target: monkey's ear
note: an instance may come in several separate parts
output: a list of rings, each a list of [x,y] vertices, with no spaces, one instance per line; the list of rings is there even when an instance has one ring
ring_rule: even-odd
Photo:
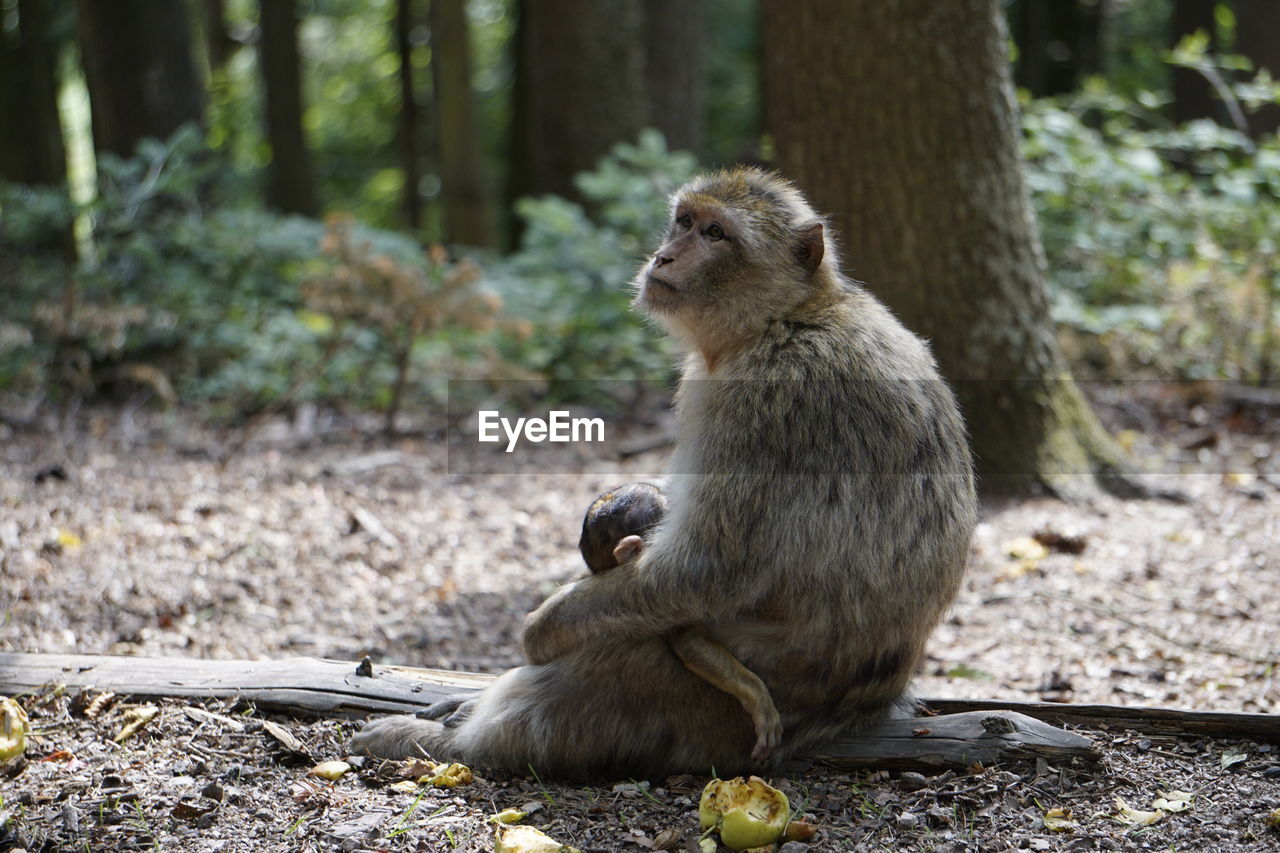
[[[794,251],[798,262],[803,266],[807,273],[812,274],[822,261],[824,254],[824,227],[821,221],[801,228],[798,232]]]

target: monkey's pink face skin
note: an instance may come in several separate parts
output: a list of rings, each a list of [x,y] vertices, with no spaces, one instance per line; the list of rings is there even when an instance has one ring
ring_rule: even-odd
[[[684,202],[677,207],[667,240],[653,255],[638,277],[639,290],[637,301],[642,307],[661,312],[673,312],[704,302],[713,283],[733,265],[734,255],[735,225],[727,211],[718,205],[700,205]]]

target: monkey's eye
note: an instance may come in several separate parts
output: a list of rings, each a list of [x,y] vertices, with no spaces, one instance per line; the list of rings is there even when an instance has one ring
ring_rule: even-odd
[[[712,240],[719,240],[724,239],[725,234],[720,225],[714,223],[707,227],[704,233]]]
[[[692,218],[690,214],[686,213],[677,217],[675,221],[681,227],[685,229],[691,228],[692,224]]]

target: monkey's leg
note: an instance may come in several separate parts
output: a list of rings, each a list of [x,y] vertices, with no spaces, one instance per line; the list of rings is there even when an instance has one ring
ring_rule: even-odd
[[[766,761],[781,743],[782,726],[779,714],[764,683],[723,646],[712,638],[705,628],[695,626],[680,631],[669,638],[670,645],[687,668],[714,686],[738,699],[751,718],[757,736],[751,757],[757,761]]]
[[[390,759],[403,759],[415,757],[428,757],[439,760],[452,752],[450,733],[442,723],[406,714],[384,717],[369,721],[351,740],[351,750],[355,753]]]
[[[687,670],[662,637],[620,647],[582,649],[544,665],[523,667],[507,672],[475,699],[470,715],[455,728],[410,717],[391,717],[371,722],[351,743],[356,751],[387,757],[407,757],[429,752],[435,760],[458,760],[479,767],[497,767],[563,778],[648,778],[681,771],[735,773],[751,770],[748,754],[753,735],[748,719],[737,711],[733,698]]]

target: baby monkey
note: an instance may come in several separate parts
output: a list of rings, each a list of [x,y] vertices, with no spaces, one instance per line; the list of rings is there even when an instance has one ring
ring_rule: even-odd
[[[588,567],[594,573],[604,572],[635,558],[644,547],[646,535],[657,526],[667,507],[666,499],[657,487],[647,483],[628,483],[602,494],[592,502],[584,518],[579,548]],[[753,759],[760,762],[767,760],[781,741],[782,729],[780,717],[767,688],[760,678],[744,666],[702,626],[690,626],[667,638],[671,647],[687,669],[740,701],[752,720],[757,738],[751,754]]]

